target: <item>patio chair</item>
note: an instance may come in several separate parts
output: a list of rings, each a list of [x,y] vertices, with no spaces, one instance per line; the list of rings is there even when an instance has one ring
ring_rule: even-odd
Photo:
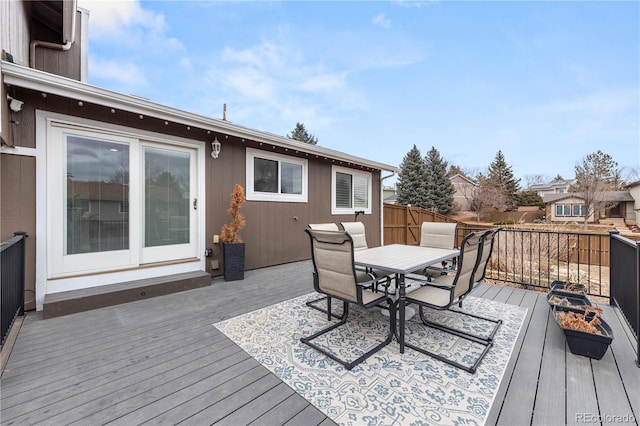
[[[366,239],[365,225],[361,222],[341,222],[341,225],[346,232],[351,236],[354,246],[354,250],[360,250],[367,249],[368,245]],[[377,278],[388,277],[387,288],[391,281],[391,277],[395,277],[395,273],[388,271],[377,269],[365,268],[364,273],[373,273]]]
[[[493,339],[502,321],[476,315],[456,309],[449,309],[456,304],[461,305],[462,301],[469,293],[476,278],[476,272],[482,258],[483,242],[483,236],[488,235],[490,231],[483,233],[469,233],[462,242],[458,265],[455,276],[447,275],[441,275],[430,281],[424,279],[423,286],[408,294],[406,300],[407,304],[414,303],[419,305],[419,313],[423,324],[474,342],[484,346],[483,352],[477,357],[472,366],[466,366],[444,356],[417,346],[409,342],[405,342],[406,346],[474,374],[482,360],[493,344]],[[456,313],[496,324],[485,337],[460,330],[429,320],[424,313],[424,307],[440,310],[449,310]]]
[[[331,296],[324,296],[319,298],[312,300],[306,302],[306,305],[323,313],[327,314],[327,320],[330,321],[332,317],[336,318],[340,320],[343,318],[344,312],[343,315],[339,315],[332,313],[331,306]],[[334,223],[319,223],[317,224],[308,224],[308,228],[314,230],[339,231],[338,225]],[[327,309],[315,305],[320,302],[327,300]]]
[[[431,222],[422,222],[421,229],[420,246],[438,248],[451,249],[455,249],[456,231],[457,223]],[[442,267],[438,267],[430,266],[423,271],[423,274],[431,277],[455,272],[457,258],[452,258],[454,259],[442,261]]]
[[[494,244],[495,238],[498,233],[502,228],[492,228],[484,233],[482,236],[482,250],[480,258],[474,277],[473,282],[473,287],[484,279],[486,274],[486,270],[493,251]]]
[[[391,342],[395,331],[395,305],[386,292],[377,294],[374,290],[378,280],[372,275],[369,280],[363,282],[358,281],[354,261],[354,251],[353,240],[346,231],[327,231],[304,229],[310,238],[314,270],[313,277],[315,290],[326,295],[343,301],[343,318],[338,322],[309,336],[300,339],[302,343],[306,344],[342,365],[349,371],[356,366]],[[317,338],[347,323],[350,304],[355,304],[367,308],[379,306],[383,303],[387,304],[391,314],[389,318],[389,332],[384,340],[354,360],[350,361],[341,359],[327,349],[312,342]]]

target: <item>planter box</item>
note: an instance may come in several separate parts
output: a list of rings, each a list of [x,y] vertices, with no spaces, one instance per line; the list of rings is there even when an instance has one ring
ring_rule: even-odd
[[[573,283],[568,283],[564,281],[553,281],[551,285],[551,291],[555,291],[557,293],[562,293],[566,295],[572,296],[581,295],[587,295],[587,288],[583,284]],[[571,286],[572,290],[571,291],[567,288]]]
[[[551,309],[556,307],[560,310],[565,310],[579,312],[584,312],[584,306],[592,306],[591,302],[587,298],[586,296],[573,294],[569,295],[565,293],[552,290],[547,295],[547,301]],[[561,302],[556,301],[559,298]]]
[[[244,278],[245,243],[223,243],[224,276],[225,281],[243,280]]]
[[[606,352],[613,339],[613,333],[609,325],[600,317],[601,324],[595,327],[603,334],[599,335],[562,327],[557,317],[557,313],[561,310],[554,308],[554,318],[565,334],[566,340],[570,350],[574,354],[584,356],[598,360],[602,358]]]

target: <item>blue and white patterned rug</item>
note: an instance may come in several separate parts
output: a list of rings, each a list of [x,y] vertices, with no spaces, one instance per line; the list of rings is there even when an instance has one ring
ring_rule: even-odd
[[[495,337],[493,346],[473,375],[408,348],[401,355],[396,340],[350,371],[301,342],[300,338],[328,326],[326,315],[305,305],[305,301],[317,298],[318,294],[312,293],[215,324],[217,328],[306,399],[338,424],[351,425],[367,424],[372,425],[480,425],[485,422],[526,314],[525,308],[468,296],[463,305],[465,311],[493,318],[501,318],[503,323]],[[388,331],[389,319],[381,314],[379,309],[366,310],[351,305],[348,324],[314,341],[336,350],[340,357],[356,358],[361,350],[375,345],[377,339],[382,340]],[[422,325],[417,316],[406,322],[406,340],[426,346],[431,350],[468,364],[471,356],[482,350],[481,346]],[[433,318],[482,334],[490,325],[482,321],[469,319],[465,316],[432,311]],[[340,307],[341,303],[334,302],[334,306]]]

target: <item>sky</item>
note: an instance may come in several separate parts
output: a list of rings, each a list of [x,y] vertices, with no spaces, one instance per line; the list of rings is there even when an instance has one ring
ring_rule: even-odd
[[[146,98],[151,101],[219,119],[226,103],[227,119],[239,125],[284,136],[300,121],[321,146],[398,167],[414,144],[424,156],[434,146],[445,161],[473,174],[486,169],[500,150],[523,188],[536,175],[548,181],[558,175],[572,179],[575,165],[587,155],[600,150],[612,156],[622,170],[640,180],[640,1],[423,1],[280,1],[114,1],[78,0],[79,7],[89,10],[89,84]]]

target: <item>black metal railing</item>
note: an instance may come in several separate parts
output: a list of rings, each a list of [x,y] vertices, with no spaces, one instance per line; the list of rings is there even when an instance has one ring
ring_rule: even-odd
[[[585,284],[589,290],[589,295],[609,298],[609,234],[603,234],[510,228],[502,228],[496,237],[486,278],[496,281],[523,285],[529,288],[548,289],[553,281],[568,281]],[[487,228],[458,227],[458,242],[468,233],[474,231],[482,231]]]
[[[619,308],[628,325],[635,335],[637,347],[637,358],[636,363],[640,368],[640,342],[639,338],[640,320],[640,244],[619,235],[617,231],[610,231],[611,246],[610,253],[611,264],[610,269],[611,303]]]
[[[25,266],[25,240],[27,236],[25,232],[16,232],[12,238],[5,242],[0,243],[1,262],[0,266],[1,284],[0,282],[1,290],[0,334],[1,338],[0,347],[2,347],[7,337],[16,318],[24,314],[24,288]]]

